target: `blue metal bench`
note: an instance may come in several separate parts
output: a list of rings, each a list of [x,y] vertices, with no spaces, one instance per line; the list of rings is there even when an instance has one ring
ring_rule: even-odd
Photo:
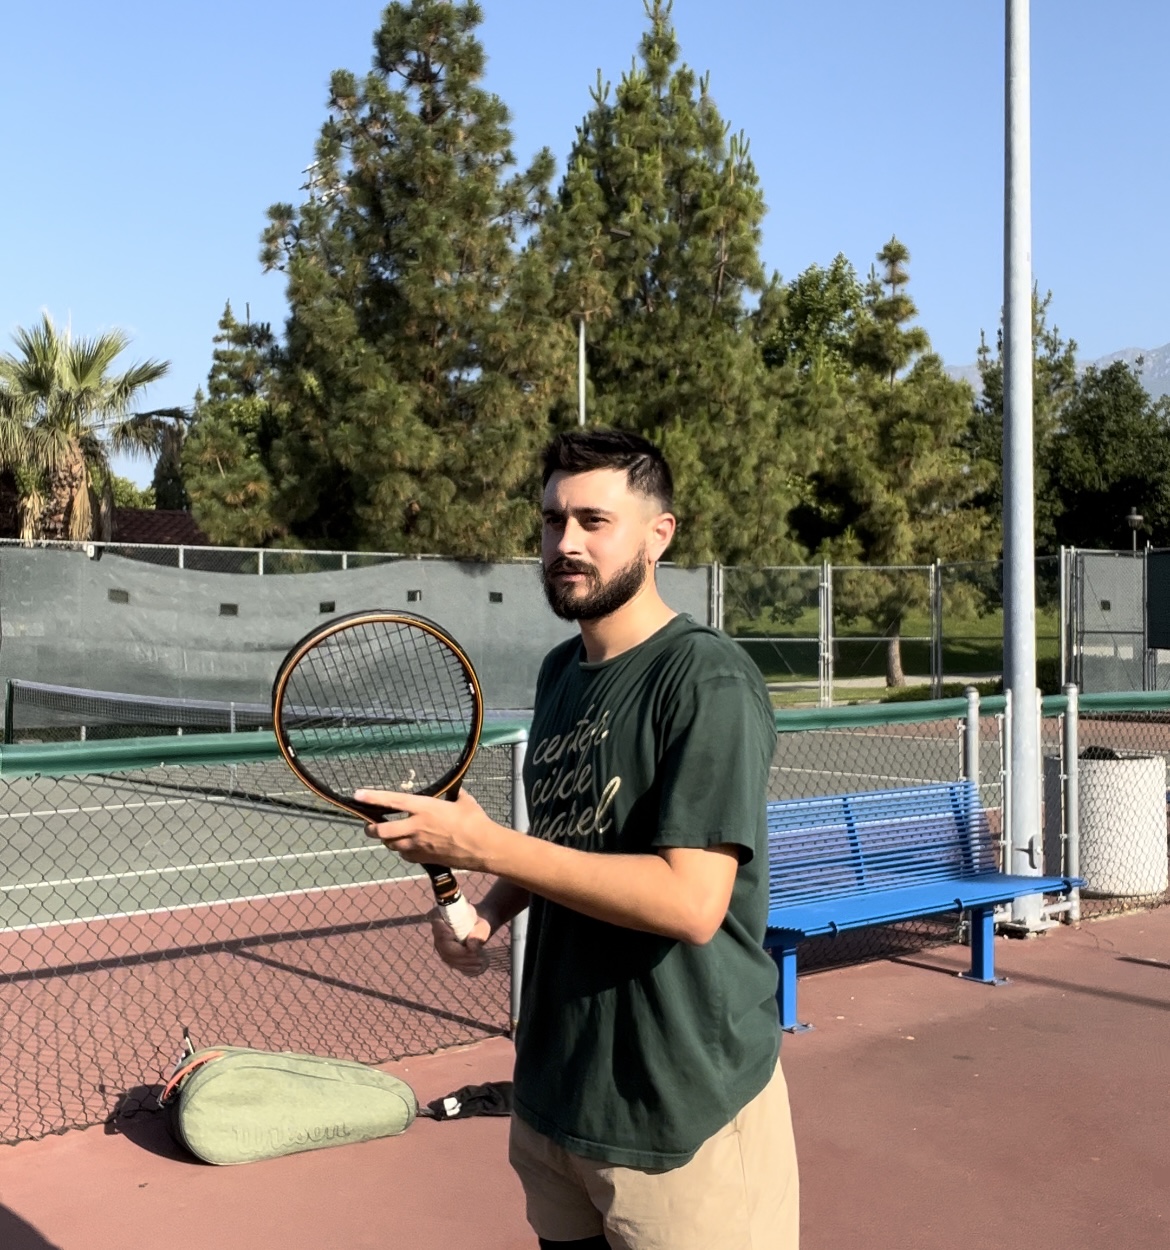
[[[971,969],[962,977],[994,985],[994,907],[1019,897],[1040,893],[1063,893],[1082,882],[1075,878],[1008,875],[996,869],[996,847],[974,783],[963,781],[826,797],[769,802],[767,808],[769,839],[770,906],[765,944],[780,968],[778,999],[783,1029],[800,1032],[796,1010],[796,947],[805,938],[954,911],[970,912]]]

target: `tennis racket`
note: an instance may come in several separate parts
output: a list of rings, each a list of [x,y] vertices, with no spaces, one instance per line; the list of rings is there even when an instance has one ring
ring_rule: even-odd
[[[273,725],[281,754],[292,772],[314,793],[365,822],[379,823],[398,814],[352,798],[355,789],[380,789],[453,799],[478,747],[483,723],[483,695],[474,668],[456,641],[438,625],[417,615],[388,611],[364,611],[329,620],[301,639],[283,660],[274,681],[272,700]],[[442,916],[460,941],[465,940],[477,917],[452,872],[444,866],[424,863]]]

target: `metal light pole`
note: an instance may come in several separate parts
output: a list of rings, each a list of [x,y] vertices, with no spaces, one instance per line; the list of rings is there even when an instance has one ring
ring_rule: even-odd
[[[578,353],[578,425],[584,429],[586,422],[586,406],[585,391],[586,369],[585,340],[585,319],[583,315],[579,320]]]
[[[1030,75],[1029,0],[1006,0],[1005,141],[1004,445],[1003,449],[1004,497],[1005,612],[1004,617],[1005,684],[1013,699],[1010,788],[1011,833],[1010,872],[1026,875],[1041,874],[1041,839],[1040,732],[1036,678],[1033,428],[1033,350],[1030,162]],[[1013,903],[1012,923],[1030,931],[1040,927],[1042,898],[1033,895]]]

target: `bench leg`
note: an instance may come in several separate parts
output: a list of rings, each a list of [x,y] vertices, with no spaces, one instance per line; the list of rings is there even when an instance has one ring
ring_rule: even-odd
[[[776,996],[779,1008],[781,1028],[786,1032],[797,1033],[811,1031],[814,1026],[798,1023],[796,1010],[797,988],[797,973],[796,942],[779,944],[771,948],[770,952],[779,969],[779,982]]]
[[[969,972],[959,973],[960,977],[986,984],[995,985],[1008,983],[1006,978],[996,977],[994,970],[994,943],[995,917],[994,906],[971,909],[970,917],[971,968]]]

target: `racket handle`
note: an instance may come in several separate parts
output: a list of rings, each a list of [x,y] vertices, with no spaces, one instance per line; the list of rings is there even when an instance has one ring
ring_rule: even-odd
[[[435,898],[442,918],[460,942],[465,941],[478,918],[474,908],[465,898],[454,875],[448,868],[425,863],[424,867],[430,877]]]
[[[443,920],[450,928],[458,941],[465,942],[477,921],[478,917],[475,909],[461,893],[448,903],[439,903],[439,911]]]

